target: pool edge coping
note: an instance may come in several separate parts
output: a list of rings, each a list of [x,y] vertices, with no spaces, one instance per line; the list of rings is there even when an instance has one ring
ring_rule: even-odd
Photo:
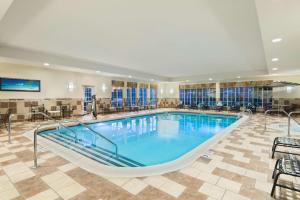
[[[110,166],[104,165],[87,157],[83,155],[38,135],[38,145],[44,147],[81,168],[100,176],[109,177],[143,177],[150,176],[159,175],[179,170],[191,164],[206,153],[209,149],[225,138],[234,130],[241,124],[245,122],[249,117],[245,115],[231,114],[227,113],[224,115],[229,115],[240,116],[240,118],[232,124],[224,129],[214,136],[210,138],[203,143],[199,145],[192,150],[176,159],[165,163],[151,166],[137,167],[120,167]],[[161,110],[157,112],[139,113],[134,113],[136,114],[127,116],[128,117],[135,117],[165,112],[174,112],[174,111],[195,113],[204,114],[219,114],[217,113],[208,113],[198,112],[186,110]],[[119,119],[126,118],[126,116],[117,116],[104,120],[90,121],[90,123],[94,123]],[[23,135],[32,140],[33,140],[33,135],[34,129],[24,133]],[[220,112],[219,115],[223,115]]]

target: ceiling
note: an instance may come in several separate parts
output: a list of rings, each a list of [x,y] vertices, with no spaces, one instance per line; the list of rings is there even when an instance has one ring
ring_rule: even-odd
[[[297,73],[300,68],[300,57],[296,55],[300,49],[300,0],[229,0],[225,1],[213,0],[154,0],[150,1],[132,0],[121,1],[113,0],[25,0],[14,0],[2,18],[0,9],[0,57],[26,61],[41,65],[46,61],[53,66],[62,66],[100,71],[104,73],[115,74],[121,74],[138,78],[168,81],[220,79],[231,79],[238,76],[245,77],[264,75],[274,73],[273,68],[278,68],[277,74]],[[281,37],[283,42],[273,44],[271,39]],[[276,63],[270,62],[273,57],[280,58]]]

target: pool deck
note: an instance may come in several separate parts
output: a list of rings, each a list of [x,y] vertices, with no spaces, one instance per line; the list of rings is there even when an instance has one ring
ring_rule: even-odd
[[[286,132],[269,128],[264,132],[264,115],[256,114],[246,122],[232,130],[229,136],[211,148],[209,157],[201,157],[195,162],[180,170],[162,175],[139,178],[112,178],[95,175],[81,168],[43,147],[39,146],[39,165],[37,169],[32,168],[33,164],[33,142],[23,135],[24,132],[31,130],[38,125],[38,122],[22,122],[14,123],[13,128],[12,144],[8,144],[6,129],[0,129],[0,200],[7,199],[21,200],[25,199],[36,200],[66,199],[91,200],[118,200],[170,200],[174,199],[201,200],[245,200],[249,199],[258,200],[266,200],[271,199],[270,194],[272,183],[271,174],[276,160],[270,159],[270,152],[273,139],[277,136],[286,136]],[[300,199],[300,193],[278,188],[276,192],[276,199]],[[276,117],[269,117],[268,124],[281,123],[288,120],[286,118]],[[98,116],[105,119],[127,114],[126,113],[102,116]],[[300,184],[300,180],[293,179],[295,183]],[[283,177],[287,181],[291,179]]]

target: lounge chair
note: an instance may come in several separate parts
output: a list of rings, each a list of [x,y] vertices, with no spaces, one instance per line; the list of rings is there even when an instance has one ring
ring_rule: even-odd
[[[184,106],[182,102],[180,101],[178,105],[177,104],[176,108],[181,109],[183,109]]]
[[[205,104],[200,104],[200,109],[204,110],[208,110],[209,108],[209,106],[208,105],[204,103]]]
[[[278,146],[294,148],[299,148],[300,150],[300,139],[285,137],[276,137],[274,140],[272,148],[272,158],[274,158],[275,151],[276,152],[284,153],[287,154],[291,154],[298,155],[300,154],[292,153],[288,152],[278,151],[276,149]]]
[[[197,105],[195,104],[191,104],[189,108],[192,109],[197,109]]]
[[[256,106],[251,104],[250,102],[246,107],[246,109],[250,109],[254,115],[255,112],[256,114]]]
[[[240,112],[240,107],[241,107],[239,103],[235,103],[234,105],[230,106],[230,111],[236,112]]]
[[[275,165],[275,166],[272,177],[274,180],[272,189],[271,194],[272,198],[274,196],[275,190],[277,186],[295,191],[300,192],[300,190],[294,187],[289,186],[278,183],[278,180],[281,174],[282,175],[297,177],[300,177],[300,160],[298,160],[295,156],[289,155],[287,155],[282,158],[278,159]]]
[[[11,114],[11,110],[9,108],[5,114],[1,114],[0,117],[0,129],[3,123],[4,127],[5,125],[5,128],[7,128],[7,124],[9,119],[9,115]]]
[[[220,101],[218,102],[217,103],[215,109],[216,111],[220,111],[219,112],[223,110],[223,105],[221,101]]]

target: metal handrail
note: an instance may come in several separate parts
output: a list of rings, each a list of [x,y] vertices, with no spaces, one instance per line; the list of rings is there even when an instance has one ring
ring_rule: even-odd
[[[7,126],[8,134],[8,141],[11,145],[11,131],[12,117],[15,115],[13,114],[9,114],[8,119],[8,128]]]
[[[69,130],[75,134],[75,138],[77,134],[77,133],[71,129],[55,119],[46,114],[42,112],[30,112],[32,113],[27,113],[27,115],[33,115],[40,114],[42,115],[48,119],[49,119],[55,122],[64,127],[68,130]],[[37,160],[37,135],[39,131],[39,128],[43,125],[40,125],[35,129],[34,134],[34,167],[36,168],[38,167]]]
[[[300,122],[299,122],[291,116],[294,114],[300,114],[300,111],[292,111],[294,112],[290,112],[288,115],[288,136],[290,136],[290,131],[291,119],[293,119],[299,126],[300,124]]]
[[[248,112],[249,114],[250,117],[251,115],[252,117],[253,113],[251,109],[247,109],[242,112]]]
[[[64,122],[75,122],[83,126],[99,136],[105,140],[110,143],[114,146],[115,146],[115,154],[117,158],[118,156],[118,148],[117,144],[116,144],[112,141],[100,133],[91,128],[84,123],[80,122],[82,121],[76,120],[68,120]]]
[[[271,110],[267,110],[265,113],[265,126],[264,130],[268,129],[267,128],[267,114],[271,112],[279,112],[277,113],[281,112],[285,114],[288,118],[288,136],[290,136],[290,122],[292,118],[296,123],[300,125],[300,124],[297,120],[292,117],[293,114],[297,114],[300,113],[300,111],[296,111],[288,113],[284,110],[280,110],[276,109],[277,110],[273,109],[269,109]]]
[[[74,122],[75,122],[85,127],[91,131],[96,134],[110,143],[114,146],[115,146],[115,154],[117,158],[118,156],[118,146],[113,142],[109,139],[104,136],[100,133],[91,128],[85,124],[81,122],[78,120],[67,121],[61,122],[57,120],[42,112],[34,112],[32,113],[27,113],[29,114],[33,114],[33,115],[37,114],[41,114],[42,115],[48,119],[52,120],[53,121],[62,126],[68,130],[69,130],[75,134],[75,137],[77,137],[77,133],[73,130],[69,128],[70,127],[64,125],[63,123]],[[39,128],[43,125],[39,125],[35,130],[34,133],[34,167],[37,168],[37,135],[39,131]]]
[[[279,112],[277,113],[281,112],[287,115],[288,117],[289,114],[284,110],[274,109],[270,109],[266,111],[265,110],[264,116],[265,114],[265,123],[264,130],[268,129],[267,128],[267,114],[271,112]]]

